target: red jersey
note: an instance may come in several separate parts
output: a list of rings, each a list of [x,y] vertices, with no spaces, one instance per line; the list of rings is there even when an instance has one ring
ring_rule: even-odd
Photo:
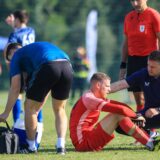
[[[112,112],[124,115],[131,117],[135,117],[137,115],[130,109],[129,109],[127,105],[122,103],[118,102],[112,100],[102,99],[95,97],[93,93],[90,91],[88,91],[79,99],[73,108],[71,113],[70,120],[70,136],[74,145],[80,144],[85,138],[85,135],[86,131],[91,131],[97,122],[100,114],[100,111]]]
[[[124,27],[124,32],[125,34],[128,38],[128,54],[131,56],[135,55],[136,56],[146,56],[150,54],[153,51],[158,49],[158,40],[156,34],[156,33],[160,32],[160,15],[157,11],[149,7],[141,13],[136,12],[135,10],[130,12],[125,18]]]

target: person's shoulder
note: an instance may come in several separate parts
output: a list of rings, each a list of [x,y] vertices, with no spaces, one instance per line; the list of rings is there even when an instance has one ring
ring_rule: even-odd
[[[129,19],[135,15],[136,14],[135,10],[134,10],[130,11],[130,12],[126,14],[125,19]]]
[[[35,32],[34,28],[30,27],[27,26],[27,27],[23,29],[24,31],[31,32]]]
[[[160,13],[156,10],[154,8],[148,7],[146,11],[150,14],[154,16],[155,15],[156,15],[160,16]]]
[[[35,29],[31,27],[28,26],[26,27],[28,30],[35,31]]]
[[[87,92],[83,92],[85,93],[81,96],[86,97],[93,97],[94,95],[92,91],[90,90],[85,91]]]

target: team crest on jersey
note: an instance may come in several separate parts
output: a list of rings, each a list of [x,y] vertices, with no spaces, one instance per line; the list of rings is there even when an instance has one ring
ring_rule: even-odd
[[[140,26],[139,30],[140,28],[140,32],[144,32],[145,30],[145,25],[140,25]]]
[[[145,86],[149,86],[150,84],[150,82],[145,82]]]

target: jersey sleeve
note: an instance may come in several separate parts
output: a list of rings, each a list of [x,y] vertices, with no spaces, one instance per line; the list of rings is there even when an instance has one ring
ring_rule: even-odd
[[[95,97],[93,93],[91,92],[86,92],[82,97],[83,102],[86,108],[90,110],[96,110],[100,109],[101,111],[101,109],[107,102],[102,99]]]
[[[136,117],[136,113],[127,105],[123,103],[111,100],[103,99],[98,98],[94,96],[92,92],[89,92],[85,94],[84,95],[82,98],[83,102],[87,109],[92,110],[98,110],[106,112],[110,112],[112,113],[124,115],[130,117],[134,117],[132,118]]]
[[[142,84],[144,81],[145,76],[144,78],[146,71],[147,73],[146,69],[142,69],[139,71],[135,72],[131,75],[126,78],[126,80],[129,86],[140,86],[144,84]]]
[[[9,36],[8,41],[8,43],[18,43],[17,38],[15,33],[11,33]]]
[[[110,101],[106,100],[108,102],[102,107],[102,111],[109,112],[122,115],[129,117],[135,118],[136,116],[136,114],[128,105],[117,101],[111,100]]]
[[[160,13],[156,11],[153,13],[152,19],[153,21],[153,25],[154,31],[157,32],[155,33],[160,32]]]
[[[21,73],[20,65],[18,61],[18,57],[15,55],[14,55],[11,61],[10,66],[10,76],[11,78],[16,75],[18,74],[22,74]]]

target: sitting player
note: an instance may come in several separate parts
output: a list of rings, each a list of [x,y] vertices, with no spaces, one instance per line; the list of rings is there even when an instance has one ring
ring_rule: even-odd
[[[125,104],[111,100],[105,98],[110,91],[110,78],[103,73],[98,72],[93,75],[90,80],[91,86],[89,91],[82,95],[82,96],[77,102],[73,108],[71,113],[70,120],[70,135],[72,142],[74,146],[77,151],[99,151],[115,137],[113,133],[119,124],[123,130],[123,131],[130,135],[150,150],[159,150],[160,140],[156,139],[157,140],[150,139],[149,135],[142,130],[135,124],[131,120],[130,118],[141,119],[143,120],[143,117],[137,118],[136,113]],[[97,123],[99,116],[101,111],[107,112],[111,112],[106,116],[99,122]]]

